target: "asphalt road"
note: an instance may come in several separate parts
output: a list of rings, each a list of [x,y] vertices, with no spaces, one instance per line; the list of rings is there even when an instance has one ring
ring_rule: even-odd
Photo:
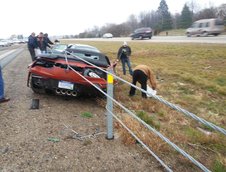
[[[14,59],[24,50],[24,45],[12,45],[14,46],[6,47],[0,47],[0,64],[2,67],[3,68]]]
[[[121,41],[121,42],[125,41],[130,42],[130,41],[135,42],[157,42],[174,43],[205,43],[222,44],[226,44],[226,35],[220,35],[218,36],[198,37],[177,36],[153,36],[152,39],[136,40],[131,40],[131,38],[129,37],[111,38],[93,38],[77,39],[75,40],[79,40],[96,41]]]

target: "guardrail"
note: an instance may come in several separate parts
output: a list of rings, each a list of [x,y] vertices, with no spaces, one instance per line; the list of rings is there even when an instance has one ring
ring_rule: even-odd
[[[191,156],[172,142],[167,138],[164,136],[159,132],[149,125],[147,124],[136,115],[116,100],[113,97],[113,77],[114,77],[147,94],[148,94],[154,98],[174,109],[185,114],[185,115],[194,119],[212,128],[217,131],[222,133],[226,136],[226,130],[211,123],[185,110],[175,105],[174,105],[155,95],[153,95],[138,87],[126,81],[112,73],[112,68],[110,71],[106,71],[99,67],[69,52],[66,52],[65,57],[66,62],[69,69],[70,69],[80,76],[107,97],[107,104],[106,108],[107,112],[107,139],[113,139],[114,135],[113,134],[113,121],[112,117],[114,117],[132,136],[139,142],[143,145],[146,150],[154,156],[167,171],[173,171],[153,152],[152,152],[150,148],[146,145],[127,127],[113,112],[113,103],[114,103],[120,107],[131,116],[138,121],[168,144],[198,167],[202,170],[206,172],[207,172],[211,171],[208,169],[202,164],[196,160]],[[68,63],[67,56],[67,54],[69,54],[91,65],[108,74],[107,81],[108,79],[108,84],[107,93],[106,93],[97,86],[90,81],[78,72],[73,69]]]

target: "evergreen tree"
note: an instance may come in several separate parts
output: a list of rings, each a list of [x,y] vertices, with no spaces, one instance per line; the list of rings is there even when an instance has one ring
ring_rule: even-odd
[[[160,4],[158,8],[159,17],[160,17],[159,25],[161,29],[161,30],[165,30],[172,29],[172,20],[171,15],[168,10],[168,5],[167,5],[165,0],[161,0]]]
[[[180,28],[188,28],[192,23],[192,13],[187,5],[188,4],[185,4],[181,13],[180,24]]]

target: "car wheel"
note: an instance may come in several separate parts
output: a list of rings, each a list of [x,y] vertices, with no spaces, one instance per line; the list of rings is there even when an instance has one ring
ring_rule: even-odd
[[[144,38],[141,36],[139,36],[139,39],[142,40]]]
[[[188,33],[186,33],[187,37],[191,37],[191,35],[188,31]]]
[[[203,36],[205,37],[208,36],[208,32],[203,32],[202,35]]]

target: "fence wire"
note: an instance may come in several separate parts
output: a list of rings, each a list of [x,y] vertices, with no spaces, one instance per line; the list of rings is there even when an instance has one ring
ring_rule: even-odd
[[[120,107],[123,109],[134,118],[137,120],[159,137],[170,145],[176,150],[191,161],[192,162],[198,167],[204,171],[206,172],[210,172],[210,170],[206,168],[206,167],[196,160],[191,156],[185,152],[185,151],[181,149],[176,145],[169,140],[169,139],[164,136],[159,132],[146,123],[138,117],[132,112],[121,104],[116,100],[110,96],[108,95],[102,90],[97,86],[90,81],[81,74],[72,68],[68,63],[67,54],[65,54],[65,58],[68,68],[70,69],[80,76],[94,87],[102,93],[107,97],[110,99]],[[91,63],[88,62],[83,59],[80,58],[69,52],[66,52],[77,58],[91,65],[92,66],[97,67],[97,68],[102,70],[102,71],[111,75],[116,76],[111,73],[104,70],[96,66]],[[159,157],[157,160],[160,159]],[[161,162],[163,161],[159,162],[162,164]],[[164,166],[165,168],[165,165]]]

